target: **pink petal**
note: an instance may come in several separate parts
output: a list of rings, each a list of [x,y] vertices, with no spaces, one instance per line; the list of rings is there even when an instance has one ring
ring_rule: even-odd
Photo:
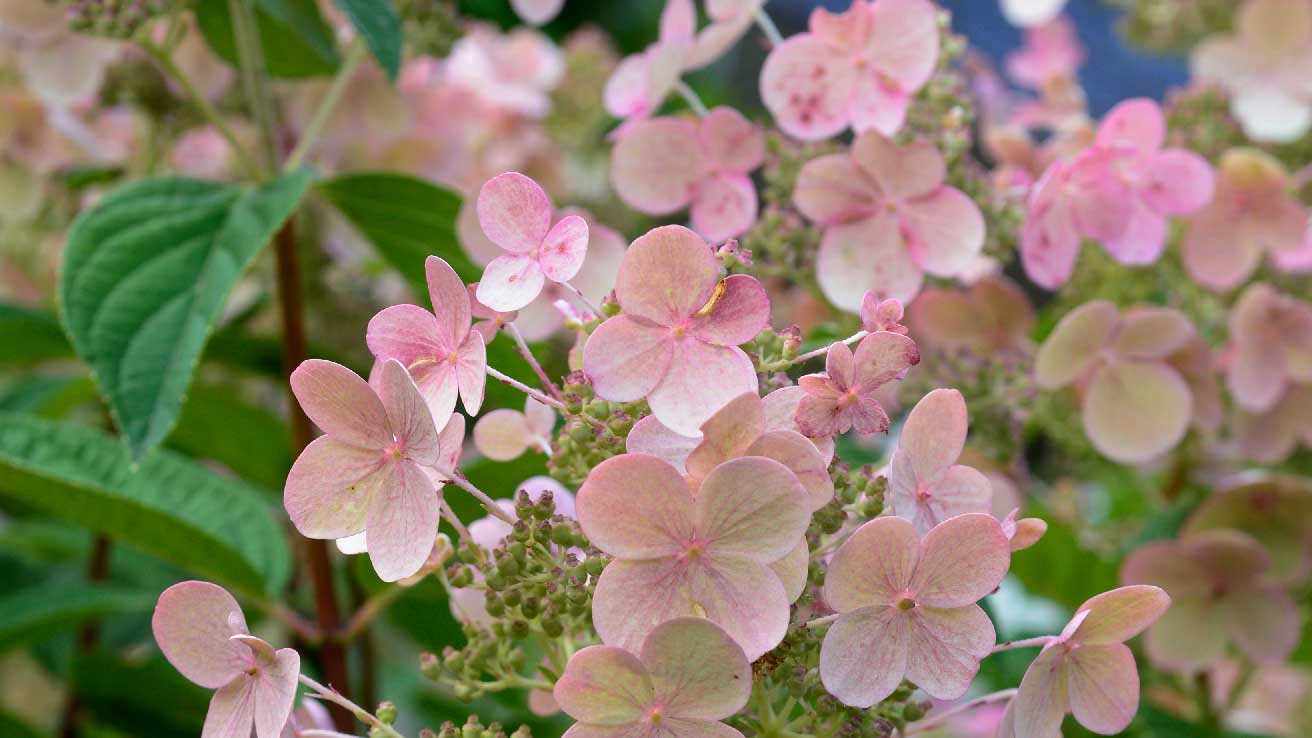
[[[1131,650],[1122,644],[1115,643],[1095,646],[1084,646],[1071,652],[1066,660],[1067,686],[1072,714],[1080,724],[1092,731],[1109,735],[1121,732],[1128,726],[1138,709],[1139,693],[1139,676]]]
[[[895,513],[912,521],[919,533],[924,534],[940,523],[953,517],[967,513],[990,512],[993,494],[992,484],[986,476],[972,467],[954,464],[934,479],[924,482],[918,490],[908,490],[904,484],[899,483],[891,496]],[[908,476],[901,470],[902,460],[895,457],[895,468],[899,469],[898,476],[900,480]]]
[[[610,646],[588,646],[578,651],[571,657],[553,690],[553,695],[562,710],[577,721],[605,725],[623,725],[644,718],[644,709],[653,703],[654,687],[647,669],[637,656],[623,649]]]
[[[909,585],[920,558],[920,540],[910,523],[898,517],[880,517],[861,526],[834,554],[826,574],[823,593],[825,602],[836,611],[845,612],[872,605],[893,605]]]
[[[928,81],[936,66],[939,49],[939,34],[936,7],[927,0],[880,0],[871,7],[872,33],[866,42],[871,61],[878,72],[894,80],[906,91],[916,91]]]
[[[256,680],[249,675],[243,674],[218,690],[211,699],[202,730],[201,738],[250,738],[255,718],[255,708]]]
[[[1147,653],[1153,662],[1162,666],[1184,672],[1195,672],[1220,661],[1226,654],[1227,638],[1222,620],[1218,617],[1213,603],[1200,599],[1175,599],[1169,608],[1149,631],[1145,639]]]
[[[1115,305],[1101,299],[1085,303],[1066,314],[1055,326],[1035,356],[1035,377],[1039,388],[1055,389],[1075,381],[1091,369],[1100,361],[1101,351],[1119,323],[1119,312]]]
[[[868,435],[887,432],[890,420],[878,400],[868,395],[861,395],[856,398],[856,402],[848,405],[842,413],[850,420],[853,431],[860,435]]]
[[[910,301],[919,290],[923,281],[923,273],[906,250],[897,221],[886,213],[857,222],[831,226],[825,230],[817,258],[817,278],[824,295],[836,306],[849,312],[857,312],[867,291],[873,291],[882,299],[896,299],[905,303]]]
[[[1165,249],[1168,227],[1165,217],[1155,212],[1142,202],[1135,200],[1118,234],[1104,239],[1104,245],[1108,252],[1120,263],[1128,265],[1143,265],[1155,263]]]
[[[1148,585],[1131,585],[1118,588],[1098,595],[1086,601],[1076,611],[1089,613],[1071,637],[1073,641],[1086,645],[1095,645],[1123,642],[1139,634],[1156,622],[1171,604],[1171,598],[1159,587]]]
[[[384,460],[380,451],[364,449],[349,445],[329,436],[324,436],[313,440],[298,457],[289,473],[284,492],[284,506],[293,524],[305,536],[318,539],[341,538],[364,531],[368,509],[386,473],[382,469]]]
[[[1044,649],[1027,669],[1014,699],[1014,727],[1017,738],[1045,738],[1061,736],[1060,727],[1068,705],[1066,667],[1063,648],[1058,647]]]
[[[591,542],[610,555],[627,559],[648,559],[677,555],[682,549],[683,542],[691,539],[694,531],[692,494],[678,471],[658,458],[641,454],[626,454],[608,459],[594,468],[580,489],[576,502],[579,522]]]
[[[487,376],[487,363],[485,342],[481,333],[471,332],[458,350],[458,360],[455,368],[456,382],[464,409],[471,415],[477,414],[483,401]]]
[[[690,318],[710,302],[719,280],[719,266],[709,246],[693,232],[681,226],[672,225],[655,228],[637,239],[625,253],[615,285],[615,293],[625,313],[641,317],[663,326],[675,326]]]
[[[1135,361],[1118,361],[1095,372],[1086,390],[1082,405],[1083,425],[1092,445],[1108,458],[1124,463],[1140,463],[1151,459],[1177,445],[1187,431],[1192,411],[1192,399],[1187,385],[1175,370],[1160,363]]]
[[[611,161],[611,181],[619,197],[630,206],[647,214],[664,214],[676,211],[691,203],[698,181],[705,175],[708,164],[698,140],[697,126],[685,119],[666,117],[636,122],[626,129],[615,144]]]
[[[829,629],[821,646],[819,668],[822,682],[826,690],[843,704],[861,708],[871,707],[891,694],[901,682],[906,671],[910,641],[908,621],[896,607],[870,606],[845,613]]]
[[[793,603],[805,592],[808,582],[810,555],[809,548],[804,537],[799,540],[798,545],[784,557],[770,564],[770,569],[776,574],[783,585],[789,602]]]
[[[910,624],[906,677],[933,698],[950,700],[960,698],[966,693],[979,669],[979,660],[989,654],[996,642],[996,634],[992,622],[980,607],[973,605],[943,609],[932,607],[916,607],[909,612]]]
[[[760,78],[760,96],[781,130],[794,137],[810,141],[821,140],[838,134],[848,126],[848,110],[854,86],[854,71],[851,63],[840,50],[827,44],[812,34],[803,33],[791,37],[771,51],[762,68]]]
[[[1240,586],[1224,600],[1218,610],[1224,626],[1242,652],[1255,662],[1261,664],[1283,664],[1300,642],[1302,626],[1298,609],[1286,592],[1274,586],[1253,585],[1246,587]]]
[[[830,436],[846,432],[851,426],[851,418],[841,411],[835,398],[809,393],[799,402],[796,412],[795,419],[801,432],[815,436]],[[832,386],[831,382],[822,376],[810,375],[801,380],[815,379],[820,381],[803,383],[802,387],[817,386]]]
[[[495,461],[510,461],[522,455],[533,443],[534,437],[528,428],[523,413],[509,409],[497,409],[483,416],[475,424],[473,436],[475,445],[483,455]]]
[[[1215,174],[1205,158],[1184,149],[1167,149],[1150,157],[1146,164],[1147,181],[1140,186],[1139,193],[1149,207],[1160,214],[1177,216],[1196,212],[1208,204],[1212,199],[1215,187]]]
[[[756,126],[735,109],[723,105],[711,110],[701,121],[699,135],[704,150],[724,173],[748,174],[764,162],[766,152],[764,136]]]
[[[585,345],[583,359],[584,371],[591,380],[599,396],[616,402],[628,402],[647,396],[665,377],[675,351],[674,342],[668,337],[668,329],[629,315],[620,315],[604,321],[592,334]]]
[[[277,650],[269,664],[263,666],[254,681],[254,720],[257,738],[280,738],[283,728],[287,723],[294,706],[300,670],[300,655],[290,647]]]
[[[681,435],[667,428],[653,415],[649,415],[636,422],[626,438],[626,450],[631,454],[644,454],[657,457],[673,466],[682,474],[685,470],[686,461],[691,453],[699,444],[701,439]]]
[[[447,343],[442,333],[442,326],[434,314],[415,305],[395,305],[380,311],[369,322],[366,334],[366,341],[371,353],[380,360],[394,359],[407,366],[422,360],[445,355],[459,343]]]
[[[152,618],[152,628],[155,639],[165,657],[187,679],[205,688],[216,689],[226,684],[242,673],[250,664],[250,650],[240,643],[231,640],[231,636],[248,632],[240,606],[226,590],[209,582],[187,581],[172,585],[161,594]]]
[[[1057,187],[1053,182],[1054,176],[1060,176],[1059,164],[1053,164],[1034,189],[1028,212],[1020,234],[1020,248],[1023,265],[1027,276],[1042,288],[1055,289],[1070,279],[1079,253],[1081,238],[1075,224],[1074,214],[1069,204],[1060,200],[1061,195],[1051,194]]]
[[[552,204],[546,193],[535,181],[517,172],[507,172],[490,179],[481,186],[477,200],[478,221],[487,237],[500,248],[521,255],[539,247],[551,227]],[[498,309],[480,296],[480,302]]]
[[[643,643],[640,656],[642,663],[649,669],[656,701],[665,706],[671,716],[716,720],[728,718],[745,705],[752,689],[752,672],[742,648],[726,633],[712,622],[701,617],[682,617],[667,621],[654,629]]]
[[[957,460],[963,450],[968,428],[967,410],[963,396],[956,389],[936,389],[920,400],[908,415],[898,440],[897,455],[905,454],[916,481],[922,485],[931,481]]]
[[[844,342],[834,342],[826,353],[826,374],[840,393],[855,386],[855,374],[856,376],[854,353]]]
[[[1164,358],[1180,349],[1196,335],[1192,325],[1187,317],[1175,309],[1141,306],[1127,311],[1109,346],[1116,354],[1127,358],[1150,359]]]
[[[444,358],[434,363],[421,361],[410,365],[413,369],[411,375],[434,418],[452,418],[458,395],[460,369],[458,356],[455,364]],[[374,374],[377,374],[380,364],[376,362]],[[472,343],[472,339],[466,337],[466,344]]]
[[[822,226],[867,217],[883,199],[878,187],[870,175],[850,156],[843,154],[832,154],[809,159],[798,173],[792,198],[798,210],[810,220]]]
[[[425,271],[430,300],[436,317],[438,345],[448,350],[461,345],[470,329],[472,307],[468,289],[450,265],[444,260],[435,256],[428,256],[425,262]]]
[[[713,242],[723,241],[746,232],[756,221],[758,210],[757,195],[751,178],[743,174],[727,174],[721,173],[703,179],[697,184],[690,214],[693,228],[706,239]]]
[[[546,277],[556,282],[563,282],[571,279],[578,273],[585,259],[589,238],[588,225],[584,219],[576,215],[570,215],[565,217],[555,224],[545,237],[538,255],[538,261]]]
[[[381,364],[379,379],[379,396],[385,408],[397,442],[406,457],[426,466],[435,462],[439,452],[437,431],[434,418],[414,382],[403,366],[395,360],[387,360]],[[449,418],[441,418],[440,422],[444,426]]]
[[[718,466],[705,477],[694,500],[693,515],[699,539],[705,541],[707,554],[743,556],[767,563],[780,559],[796,546],[797,539],[805,533],[809,520],[809,498],[797,478],[781,463],[763,457],[749,457],[729,460]]]
[[[905,122],[911,99],[909,92],[872,69],[868,69],[863,72],[859,70],[854,78],[854,91],[850,111],[851,126],[855,131],[864,132],[873,130],[886,136],[892,136],[900,131]]]
[[[414,575],[427,560],[432,549],[439,521],[439,500],[432,483],[417,465],[406,462],[388,464],[391,472],[379,489],[378,494],[369,509],[366,523],[370,559],[380,579],[390,582]]]
[[[916,263],[927,272],[936,276],[954,276],[970,264],[983,248],[985,228],[983,217],[974,201],[960,191],[950,187],[941,187],[931,193],[906,203],[901,212],[904,223],[909,233],[907,247]]]
[[[724,405],[701,426],[702,440],[685,459],[689,474],[698,479],[703,479],[720,463],[744,455],[746,450],[764,432],[764,409],[760,397],[754,392],[745,392]]]
[[[535,259],[527,255],[506,254],[493,260],[485,269],[477,291],[477,299],[485,305],[500,312],[514,311],[525,307],[541,293],[545,278],[543,269]]]
[[[564,0],[511,0],[511,4],[517,16],[529,24],[538,26],[546,24],[558,15],[564,4]]]
[[[853,358],[854,368],[853,385],[859,393],[864,394],[875,389],[900,376],[909,368],[919,363],[920,356],[916,343],[906,336],[885,331],[879,331],[863,339],[858,345]]]
[[[556,413],[552,408],[528,396],[525,402],[524,414],[528,429],[539,436],[549,438],[554,430],[556,419]]]
[[[1251,412],[1264,412],[1275,406],[1286,388],[1285,367],[1280,355],[1279,347],[1264,341],[1240,341],[1231,357],[1226,376],[1228,390],[1238,406]],[[1237,306],[1233,315],[1237,315],[1241,309]]]
[[[996,589],[1010,566],[1010,545],[997,520],[985,513],[969,513],[954,517],[938,525],[926,535],[922,543],[920,560],[909,587],[917,603],[939,608],[953,608],[975,603]]]
[[[1122,145],[1147,152],[1157,151],[1165,140],[1166,124],[1160,108],[1155,101],[1145,98],[1135,98],[1122,101],[1111,109],[1105,116],[1099,126],[1095,143],[1101,146],[1111,146]]]
[[[763,434],[745,450],[744,454],[750,456],[762,456],[779,462],[788,468],[796,477],[808,494],[808,511],[814,511],[828,503],[834,496],[833,481],[828,472],[828,462],[812,442],[800,434],[790,430],[776,430]]]
[[[344,366],[326,360],[310,359],[301,363],[290,377],[291,387],[302,408],[314,423],[327,433],[345,443],[372,449],[381,449],[392,443],[392,431],[382,404],[374,392],[364,380]]]
[[[876,131],[868,131],[857,136],[852,145],[851,157],[877,181],[880,189],[884,194],[897,199],[909,198],[930,193],[941,185],[946,175],[946,167],[942,156],[934,145],[926,141],[919,141],[900,146]]]
[[[691,0],[666,0],[665,6],[660,17],[659,38],[663,40],[673,40],[691,42],[696,31],[697,15],[695,6]]]
[[[716,346],[687,337],[675,342],[669,363],[669,369],[647,397],[653,413],[670,429],[685,435],[696,433],[702,423],[733,398],[745,392],[757,391],[757,379],[751,359],[740,348]]]

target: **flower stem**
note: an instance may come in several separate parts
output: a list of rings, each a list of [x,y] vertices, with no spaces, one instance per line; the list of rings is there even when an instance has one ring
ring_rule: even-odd
[[[1052,640],[1052,636],[1040,636],[1032,638],[1005,642],[997,644],[993,649],[991,653],[997,653],[1009,650],[1033,647],[1040,647],[1045,645]]]
[[[352,641],[366,628],[396,599],[406,590],[402,587],[394,583],[385,587],[367,598],[343,626],[335,638],[344,643]]]
[[[832,344],[830,344],[799,355],[788,362],[790,366],[807,361],[811,359],[826,355]],[[861,330],[840,342],[849,346],[859,341],[869,335],[868,331]]]
[[[802,627],[807,628],[811,628],[832,623],[840,617],[841,613],[834,613],[829,615],[813,619],[804,623]]]
[[[253,0],[228,0],[229,14],[232,20],[233,30],[243,88],[250,109],[260,131],[267,171],[273,171],[278,160],[277,149],[278,138],[273,116],[273,110],[267,87],[267,74],[253,8]]]
[[[451,509],[446,504],[442,504],[441,509],[441,516],[455,529],[458,536],[462,541],[472,541],[472,537],[467,527]]]
[[[479,501],[490,514],[511,525],[518,522],[517,518],[503,509],[489,496],[466,479],[456,470],[448,470],[438,469],[438,472]]]
[[[283,172],[290,172],[297,169],[312,149],[325,128],[359,66],[366,55],[366,48],[360,39],[356,39],[351,45],[329,88],[304,129],[297,144],[284,163]]]
[[[910,735],[927,731],[939,727],[953,717],[982,705],[1005,701],[1014,697],[1018,691],[1015,687],[988,694],[965,702],[933,715],[910,725],[904,734]]]
[[[538,376],[545,390],[555,399],[561,399],[560,391],[552,381],[540,363],[536,359],[522,334],[513,322],[504,325],[516,344],[518,351]]]
[[[760,8],[755,13],[754,17],[756,23],[769,42],[772,47],[777,47],[785,41],[782,35],[773,21],[764,8]]]
[[[488,375],[522,392],[536,400],[561,412],[562,414],[566,412],[566,407],[563,402],[530,387],[502,373],[491,366],[487,366],[486,370]]]
[[[603,317],[602,312],[599,307],[594,304],[583,294],[581,290],[568,281],[558,283],[563,287],[573,293],[583,304],[586,308],[599,318]]]
[[[383,735],[393,738],[406,738],[389,725],[351,701],[335,689],[321,684],[302,673],[298,680],[304,685],[314,691],[314,696],[337,705],[354,715],[356,719],[379,731]],[[338,726],[339,731],[350,731],[350,725],[344,728]]]
[[[700,117],[705,117],[709,112],[707,108],[695,91],[682,80],[676,80],[675,89],[685,101],[692,110]]]

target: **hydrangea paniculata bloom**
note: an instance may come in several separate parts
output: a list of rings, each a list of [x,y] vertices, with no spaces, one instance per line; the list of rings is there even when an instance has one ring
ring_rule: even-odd
[[[1271,409],[1287,387],[1294,383],[1312,382],[1312,303],[1279,293],[1270,284],[1258,283],[1250,286],[1244,291],[1230,313],[1229,329],[1232,348],[1227,367],[1227,386],[1233,399],[1239,407],[1252,412],[1261,412]]]
[[[608,459],[593,469],[577,495],[578,520],[592,544],[615,559],[602,571],[594,596],[593,623],[604,643],[636,651],[648,635],[664,620],[687,615],[705,616],[731,634],[752,661],[777,645],[785,634],[789,619],[789,598],[784,583],[769,566],[794,550],[809,521],[810,501],[793,473],[776,461],[760,457],[737,458],[717,466],[702,482],[695,496],[676,468],[653,456],[628,454]]]
[[[746,655],[733,639],[713,623],[702,618],[680,617],[661,623],[638,647],[631,650],[606,645],[585,647],[572,656],[555,687],[553,696],[563,710],[578,721],[564,734],[569,738],[632,738],[636,736],[676,736],[680,738],[741,738],[741,732],[718,721],[732,716],[746,704],[752,688],[752,671]]]
[[[627,402],[646,397],[655,416],[670,429],[687,436],[696,436],[702,423],[727,402],[742,393],[757,390],[757,379],[751,359],[737,346],[754,338],[769,322],[769,301],[764,289],[755,278],[738,274],[720,280],[720,268],[709,246],[693,232],[680,226],[666,226],[654,229],[636,240],[624,255],[614,293],[624,313],[607,320],[592,333],[585,346],[583,365],[599,396],[612,401]]]
[[[929,346],[949,351],[967,350],[981,357],[1000,351],[1025,351],[1031,348],[1030,336],[1036,322],[1035,312],[1024,292],[1013,282],[1002,276],[985,276],[967,287],[959,289],[932,287],[924,290],[910,306],[907,322],[918,339]]]
[[[392,359],[381,364],[377,391],[347,368],[329,361],[313,359],[303,362],[291,375],[292,389],[304,412],[327,434],[311,442],[296,460],[288,476],[284,494],[284,506],[295,527],[308,538],[339,539],[367,531],[369,556],[380,578],[391,582],[413,575],[428,558],[437,531],[440,501],[430,469],[439,462],[439,439],[428,407],[403,365]]]
[[[495,461],[508,461],[517,458],[530,447],[550,453],[552,434],[556,418],[555,413],[551,408],[530,397],[525,400],[524,412],[506,408],[495,410],[481,417],[474,426],[473,437],[475,445],[483,455]]]
[[[641,52],[625,57],[613,71],[603,90],[603,104],[609,114],[626,122],[616,132],[622,132],[629,124],[653,115],[677,84],[687,62],[695,31],[696,11],[691,0],[667,0],[661,16],[659,39]]]
[[[1244,476],[1216,491],[1199,506],[1185,523],[1180,535],[1187,538],[1210,530],[1226,529],[1242,531],[1261,543],[1271,559],[1270,578],[1283,584],[1297,584],[1305,581],[1312,566],[1312,487],[1305,478],[1284,475],[1257,474]]]
[[[1233,420],[1233,433],[1238,450],[1244,457],[1261,463],[1272,464],[1281,462],[1299,446],[1312,448],[1312,384],[1297,384],[1289,386],[1271,408],[1264,412],[1255,413],[1237,407]]]
[[[806,395],[800,399],[796,414],[796,422],[803,433],[810,436],[826,436],[844,433],[851,429],[862,435],[884,432],[888,429],[889,419],[874,393],[890,381],[901,378],[910,367],[919,363],[920,357],[914,341],[904,335],[888,332],[876,332],[862,339],[854,352],[842,341],[831,345],[826,355],[826,372],[802,376],[797,382]]]
[[[824,602],[841,614],[825,636],[820,653],[820,674],[825,688],[843,704],[868,708],[889,696],[905,677],[936,699],[956,699],[965,693],[978,670],[979,660],[990,653],[996,641],[992,623],[976,602],[997,588],[1010,566],[1009,544],[997,520],[987,514],[973,513],[954,517],[934,528],[922,541],[911,524],[899,517],[880,517],[863,525],[835,552],[824,582]]]
[[[566,282],[580,270],[586,255],[589,235],[586,221],[578,215],[567,215],[552,225],[553,208],[550,199],[535,181],[517,172],[507,172],[487,181],[480,190],[477,202],[478,218],[484,232],[492,242],[509,253],[492,260],[486,268],[477,291],[478,300],[491,309],[503,312],[520,309],[528,305],[541,293],[545,281]]]
[[[443,66],[444,77],[461,89],[462,103],[470,97],[489,106],[536,118],[544,116],[550,109],[550,92],[564,76],[565,61],[562,53],[546,36],[534,29],[519,28],[503,35],[494,29],[477,26],[457,40]]]
[[[1014,81],[1031,89],[1042,91],[1051,86],[1067,84],[1074,79],[1078,69],[1085,60],[1086,52],[1079,40],[1075,26],[1068,18],[1060,16],[1048,22],[1027,28],[1024,34],[1024,46],[1008,55],[1005,60],[1008,76]]]
[[[693,228],[709,241],[718,242],[742,234],[756,222],[758,208],[756,191],[749,174],[765,160],[765,140],[758,128],[731,107],[716,107],[699,121],[670,117],[650,119],[634,123],[620,134],[611,158],[611,178],[617,194],[629,205],[645,213],[657,215],[672,213],[690,205]]]
[[[365,340],[378,361],[396,360],[405,366],[427,403],[436,423],[444,424],[454,411],[458,393],[467,412],[475,415],[481,406],[485,390],[487,358],[483,332],[472,330],[472,307],[467,288],[450,265],[439,257],[429,256],[424,264],[433,312],[414,305],[397,305],[381,310],[369,323]]]
[[[564,4],[564,0],[512,0],[511,5],[517,15],[527,23],[540,26],[549,22],[559,14]]]
[[[967,409],[963,396],[956,389],[936,389],[924,396],[908,415],[898,439],[898,445],[890,463],[888,496],[894,514],[911,522],[919,534],[923,535],[943,521],[964,513],[989,512],[992,500],[992,486],[988,478],[975,468],[957,463],[964,447],[968,431]]]
[[[857,312],[867,292],[906,303],[919,292],[925,272],[937,276],[954,276],[969,266],[984,244],[985,224],[978,207],[964,193],[943,183],[947,168],[941,155],[929,141],[898,145],[873,130],[857,136],[849,153],[828,155],[807,161],[798,175],[793,202],[806,217],[825,228],[816,266],[817,278],[826,297],[841,309]]]
[[[165,657],[184,677],[202,687],[215,690],[202,731],[202,738],[250,738],[253,729],[257,738],[279,738],[292,712],[300,670],[300,656],[294,649],[286,648],[276,650],[266,642],[251,635],[240,606],[224,588],[207,582],[186,581],[171,586],[161,594],[152,619],[154,637]]]
[[[1082,421],[1089,440],[1097,450],[1109,458],[1126,464],[1148,461],[1176,445],[1183,437],[1191,421],[1193,399],[1188,385],[1179,372],[1165,361],[1168,356],[1194,339],[1195,332],[1185,316],[1173,309],[1145,307],[1130,310],[1123,316],[1115,306],[1105,301],[1090,301],[1065,315],[1038,351],[1035,364],[1035,377],[1040,388],[1056,389],[1076,382],[1081,394]]]
[[[872,291],[867,291],[862,300],[859,315],[863,329],[869,333],[885,331],[904,335],[908,333],[907,327],[901,324],[904,314],[903,304],[897,299],[881,299]]]
[[[821,8],[812,9],[808,31],[791,37],[772,50],[760,72],[761,97],[782,131],[802,140],[820,140],[839,134],[850,126],[858,132],[872,129],[891,136],[901,128],[912,96],[929,81],[937,64],[940,43],[936,7],[927,0],[853,0],[848,10],[838,15]]]

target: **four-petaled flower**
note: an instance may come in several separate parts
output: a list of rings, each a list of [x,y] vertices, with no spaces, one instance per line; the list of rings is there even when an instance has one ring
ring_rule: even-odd
[[[989,512],[994,491],[989,479],[975,468],[956,463],[963,450],[968,430],[967,408],[963,396],[956,389],[937,389],[924,396],[907,416],[890,463],[888,495],[893,513],[911,522],[922,536],[943,521],[964,513]]]
[[[886,431],[890,420],[875,396],[876,391],[887,382],[900,378],[905,371],[919,362],[919,354],[914,341],[904,335],[879,331],[862,339],[855,353],[844,343],[833,343],[826,354],[826,372],[801,377],[798,384],[806,394],[799,402],[796,413],[796,423],[806,436],[822,436],[843,433],[853,428],[859,434],[871,434]]]
[[[526,399],[523,412],[507,408],[495,410],[481,417],[474,426],[473,439],[476,446],[483,455],[495,461],[509,461],[518,457],[531,447],[550,454],[552,438],[551,434],[556,420],[555,412],[549,407],[530,397]]]
[[[1229,330],[1232,349],[1227,368],[1227,386],[1236,404],[1243,409],[1252,412],[1263,412],[1271,409],[1287,387],[1293,384],[1312,382],[1312,303],[1279,293],[1268,283],[1255,283],[1245,290],[1232,310],[1229,319]]]
[[[1034,310],[1025,293],[1013,282],[1002,276],[985,276],[964,289],[933,287],[924,290],[910,306],[907,322],[917,339],[928,346],[950,351],[967,350],[978,356],[988,356],[994,352],[1033,350],[1030,336],[1036,321]]]

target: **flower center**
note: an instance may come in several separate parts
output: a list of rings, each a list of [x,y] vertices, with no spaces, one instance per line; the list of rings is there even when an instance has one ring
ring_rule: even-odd
[[[896,605],[898,609],[905,611],[913,609],[916,605],[915,600],[910,597],[904,596],[897,601]]]
[[[649,721],[653,724],[658,724],[663,720],[664,716],[661,708],[657,707],[650,710],[648,716]]]

